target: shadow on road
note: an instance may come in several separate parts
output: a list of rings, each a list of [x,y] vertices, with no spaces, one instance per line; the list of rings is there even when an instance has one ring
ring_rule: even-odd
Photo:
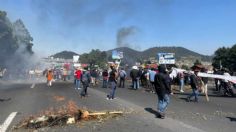
[[[212,93],[214,94],[209,94],[208,92],[208,96],[211,97],[223,97],[234,98],[236,97],[226,96],[218,94],[220,93],[216,94]],[[186,93],[174,92],[174,95],[189,95],[192,93]],[[205,94],[201,93],[200,92],[199,96],[205,96]]]
[[[0,99],[0,102],[6,101],[10,101],[11,99],[12,98],[8,98],[6,99]]]
[[[151,108],[144,108],[144,110],[150,113],[155,115],[156,119],[159,115],[159,113],[155,110],[154,110]]]
[[[232,122],[236,122],[236,118],[230,117],[225,117],[227,118]]]
[[[182,97],[180,98],[178,98],[187,102],[190,102],[187,100],[187,96],[186,98]]]

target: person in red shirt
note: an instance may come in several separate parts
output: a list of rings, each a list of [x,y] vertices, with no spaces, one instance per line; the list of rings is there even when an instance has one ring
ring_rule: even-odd
[[[75,72],[75,80],[76,88],[75,89],[79,90],[80,88],[80,81],[82,74],[82,72],[80,68],[77,68]]]

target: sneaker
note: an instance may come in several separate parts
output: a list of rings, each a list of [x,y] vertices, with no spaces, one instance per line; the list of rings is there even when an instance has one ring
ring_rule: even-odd
[[[179,91],[182,93],[184,93],[184,91],[182,90]]]
[[[159,118],[161,119],[165,119],[165,114],[161,112],[159,114]]]
[[[111,99],[107,97],[106,99],[109,100]]]

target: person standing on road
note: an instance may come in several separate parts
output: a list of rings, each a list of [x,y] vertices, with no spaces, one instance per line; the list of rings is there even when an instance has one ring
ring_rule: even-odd
[[[183,87],[184,89],[184,73],[183,72],[179,72],[178,74],[179,84],[180,88],[180,92],[183,93],[184,92]]]
[[[79,90],[80,88],[80,81],[82,73],[81,69],[79,68],[77,68],[75,72],[75,82],[76,88],[75,89]]]
[[[131,71],[130,72],[130,76],[132,79],[132,88],[135,90],[139,89],[138,88],[138,84],[139,86],[138,81],[139,81],[138,78],[138,72],[139,74],[138,67],[137,66],[133,66]]]
[[[87,67],[85,67],[80,79],[81,79],[81,81],[83,85],[83,87],[80,94],[81,95],[81,99],[82,98],[88,95],[87,90],[88,86],[89,88],[89,84],[91,81],[91,77],[90,72],[89,72]]]
[[[51,87],[52,85],[53,78],[53,74],[52,70],[49,70],[46,75],[47,79],[47,85]]]
[[[117,76],[117,71],[114,66],[110,66],[111,70],[109,74],[109,81],[111,88],[110,94],[108,95],[107,96],[107,100],[111,100],[115,98],[115,94],[117,82],[117,78],[118,74]]]
[[[108,72],[106,68],[102,73],[103,81],[103,88],[107,88],[108,78]]]
[[[119,87],[120,87],[124,88],[125,86],[126,73],[124,69],[125,68],[121,68],[120,73],[119,71],[120,82]]]
[[[156,72],[155,73],[154,68],[151,68],[151,71],[149,73],[149,78],[151,86],[150,88],[151,92],[150,90],[151,93],[155,93],[155,89],[154,91],[155,87],[154,89],[154,83]]]
[[[170,85],[168,81],[170,80],[166,79],[170,77],[169,76],[166,71],[164,66],[162,65],[161,65],[158,67],[159,73],[156,74],[154,80],[154,84],[155,88],[158,98],[158,108],[157,108],[159,113],[158,117],[164,119],[165,117],[165,111],[170,101],[170,96],[169,98],[171,91]]]

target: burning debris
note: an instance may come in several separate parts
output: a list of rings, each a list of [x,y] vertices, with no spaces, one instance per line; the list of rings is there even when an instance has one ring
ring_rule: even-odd
[[[63,96],[55,96],[57,95],[53,96],[53,100],[54,99],[59,102],[60,101],[64,101],[65,99],[65,97]]]
[[[37,129],[45,127],[59,126],[63,126],[65,125],[78,123],[82,121],[98,120],[100,122],[104,120],[105,120],[116,117],[123,114],[123,112],[122,111],[102,112],[94,112],[83,109],[79,109],[77,105],[73,101],[69,101],[68,104],[58,109],[50,108],[50,109],[43,112],[38,116],[31,116],[23,120],[13,128],[18,129],[22,128],[27,129]]]

